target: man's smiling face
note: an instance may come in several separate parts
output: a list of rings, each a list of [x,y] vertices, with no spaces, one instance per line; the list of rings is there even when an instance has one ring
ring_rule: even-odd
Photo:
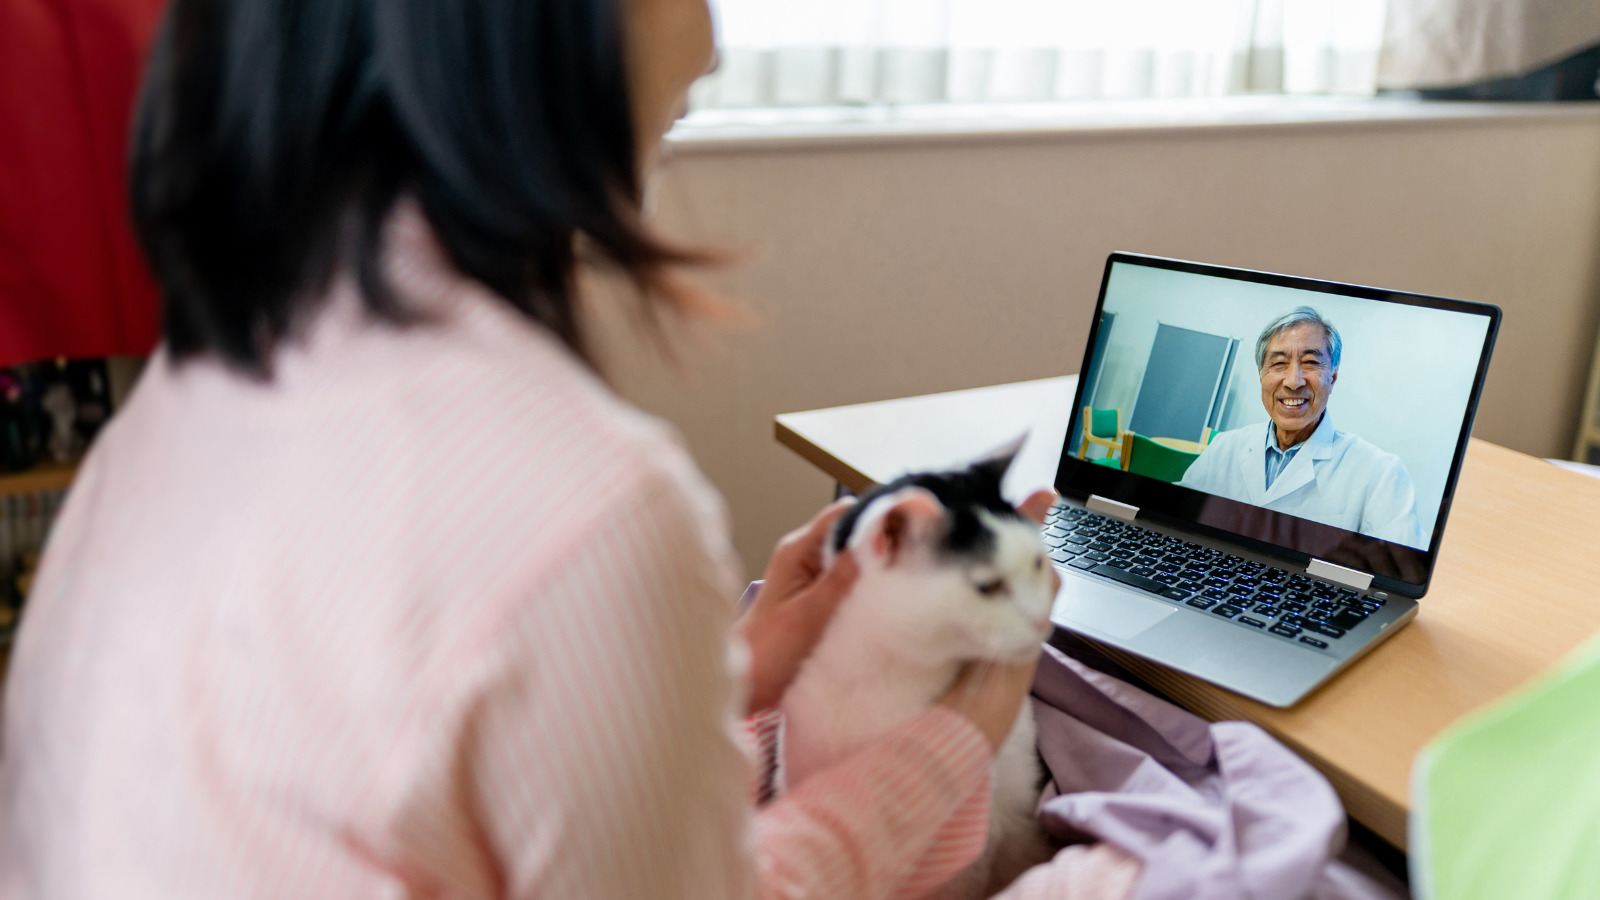
[[[1268,344],[1260,376],[1263,403],[1275,426],[1280,447],[1286,449],[1310,436],[1310,431],[1320,420],[1337,376],[1337,370],[1332,367],[1326,336],[1322,328],[1312,323],[1302,323],[1279,331]]]

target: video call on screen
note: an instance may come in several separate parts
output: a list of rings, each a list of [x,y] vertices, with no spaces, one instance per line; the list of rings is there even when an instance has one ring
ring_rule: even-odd
[[[1488,317],[1117,262],[1112,267],[1090,364],[1084,374],[1082,406],[1072,418],[1067,453],[1090,463],[1128,471],[1217,496],[1426,551],[1438,516],[1490,321]]]

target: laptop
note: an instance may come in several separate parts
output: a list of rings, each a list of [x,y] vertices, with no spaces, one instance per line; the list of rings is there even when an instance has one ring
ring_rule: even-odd
[[[1487,304],[1116,252],[1107,261],[1055,484],[1063,499],[1051,512],[1043,534],[1064,582],[1051,619],[1070,631],[1176,669],[1278,708],[1292,705],[1413,619],[1431,578],[1498,328],[1501,310]]]

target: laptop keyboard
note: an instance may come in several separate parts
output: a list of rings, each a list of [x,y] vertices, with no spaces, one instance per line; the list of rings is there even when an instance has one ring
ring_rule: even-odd
[[[1042,530],[1050,555],[1058,563],[1128,585],[1253,628],[1324,650],[1384,605],[1384,595],[1367,595],[1155,531],[1078,507],[1053,507]]]

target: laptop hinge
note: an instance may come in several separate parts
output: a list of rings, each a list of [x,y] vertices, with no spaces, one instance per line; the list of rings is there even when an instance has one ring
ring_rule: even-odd
[[[1084,505],[1090,510],[1117,518],[1131,521],[1136,517],[1139,511],[1139,507],[1119,502],[1097,495],[1091,495]]]
[[[1307,566],[1307,574],[1326,579],[1359,591],[1363,591],[1369,588],[1374,577],[1372,574],[1326,562],[1322,560],[1313,558]]]

